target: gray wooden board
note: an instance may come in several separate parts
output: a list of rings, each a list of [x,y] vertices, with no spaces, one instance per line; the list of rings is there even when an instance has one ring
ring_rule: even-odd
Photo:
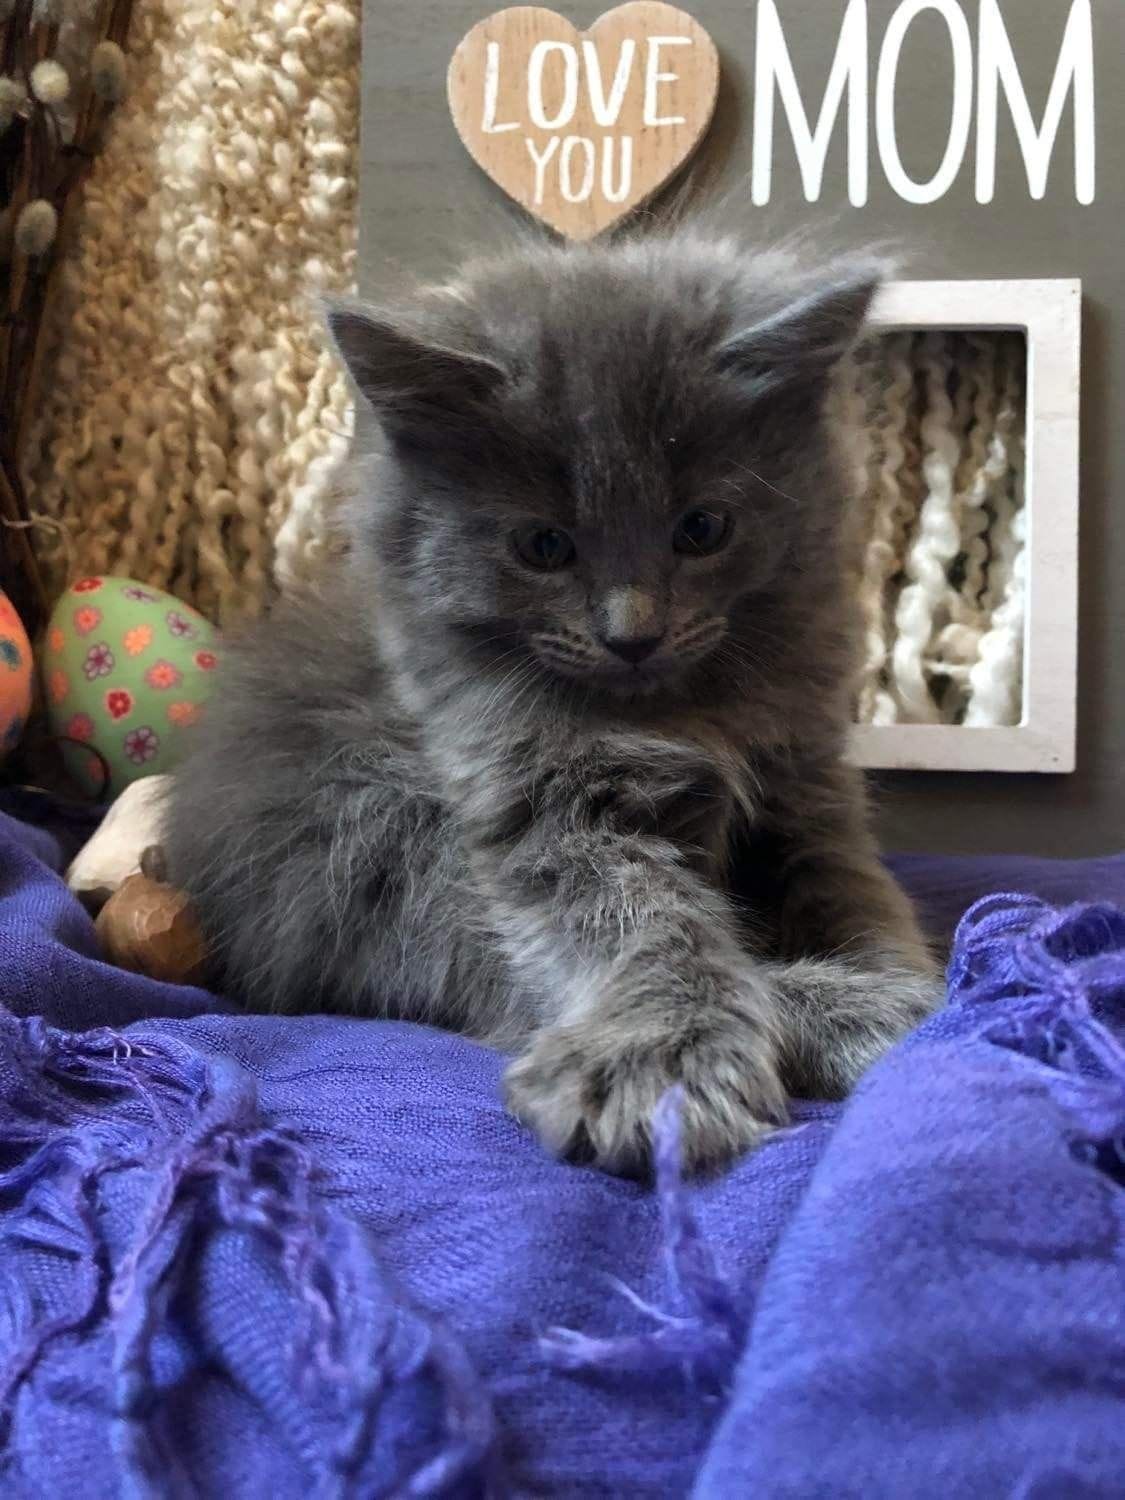
[[[1094,0],[1096,191],[1092,204],[1079,205],[1075,195],[1073,108],[1067,100],[1043,200],[1033,201],[1010,112],[1000,95],[995,199],[978,204],[975,193],[976,101],[964,161],[947,194],[932,204],[906,203],[890,188],[871,139],[869,202],[857,208],[848,201],[846,143],[842,112],[827,153],[820,199],[806,202],[785,113],[776,112],[771,198],[763,207],[751,204],[755,46],[758,0],[698,0],[685,7],[706,27],[721,51],[723,74],[718,112],[700,161],[735,217],[763,240],[802,226],[818,229],[837,247],[888,238],[908,252],[904,275],[931,278],[1081,277],[1084,286],[1078,770],[1071,777],[915,772],[884,777],[881,817],[885,839],[899,849],[1029,851],[1075,855],[1125,846],[1125,336],[1125,95],[1120,78],[1125,52],[1125,4],[1120,0]],[[400,269],[411,273],[443,270],[465,244],[492,239],[517,212],[471,161],[450,121],[444,86],[449,59],[461,36],[491,8],[461,0],[381,0],[365,7],[361,190],[361,288],[373,295]],[[936,170],[949,130],[953,74],[947,26],[934,9],[927,9],[908,28],[897,74],[896,140],[905,172],[922,181]],[[1040,123],[1072,0],[998,0],[1036,124]],[[834,54],[846,0],[775,0],[805,107],[815,121]],[[885,34],[903,0],[868,0],[872,120],[877,64]],[[589,25],[606,7],[595,0],[572,0],[559,8],[577,25]],[[977,63],[978,0],[942,0],[965,16]]]

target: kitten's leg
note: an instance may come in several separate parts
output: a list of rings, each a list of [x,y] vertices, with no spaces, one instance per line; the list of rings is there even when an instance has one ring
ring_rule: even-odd
[[[513,779],[504,787],[477,780],[476,816],[469,808],[464,822],[472,863],[521,991],[536,1007],[541,1029],[507,1075],[508,1104],[557,1152],[594,1160],[610,1170],[635,1172],[648,1165],[652,1111],[665,1091],[675,1083],[683,1086],[683,1143],[688,1166],[695,1168],[717,1165],[758,1140],[785,1116],[785,1099],[778,1072],[779,1027],[768,972],[754,965],[741,946],[732,910],[716,886],[690,866],[686,843],[674,842],[661,830],[683,826],[685,806],[724,819],[722,778],[694,752],[640,745],[628,756],[618,741],[612,749],[590,753],[532,781]]]
[[[172,879],[194,898],[210,946],[212,982],[254,1009],[292,1012],[324,1009],[407,1018],[489,1036],[510,1012],[508,969],[483,920],[450,810],[432,791],[432,776],[408,733],[385,708],[388,695],[366,639],[363,610],[342,590],[328,599],[283,601],[266,624],[229,644],[221,680],[194,753],[176,771],[164,835]]]
[[[254,777],[244,777],[234,757],[204,756],[182,768],[168,834],[171,870],[197,903],[215,963],[215,980],[252,1008],[279,1011],[329,1010],[411,1019],[489,1037],[506,1012],[510,979],[502,957],[486,933],[450,815],[421,785],[409,760],[378,744],[340,745],[288,770],[275,742],[257,751]]]
[[[769,811],[780,851],[780,951],[788,961],[774,971],[786,1024],[785,1077],[793,1092],[834,1097],[846,1093],[865,1069],[898,1038],[924,1018],[940,1000],[939,970],[924,940],[908,898],[882,864],[868,822],[865,790],[861,773],[846,765],[801,769],[775,799]]]

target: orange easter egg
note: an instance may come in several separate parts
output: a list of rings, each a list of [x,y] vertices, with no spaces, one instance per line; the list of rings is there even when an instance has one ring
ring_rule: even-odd
[[[20,741],[30,709],[32,692],[32,652],[24,627],[6,594],[0,590],[0,759]]]

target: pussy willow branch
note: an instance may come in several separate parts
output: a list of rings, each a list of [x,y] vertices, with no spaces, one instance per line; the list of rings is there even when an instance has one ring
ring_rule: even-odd
[[[48,602],[27,524],[31,514],[21,479],[21,466],[35,412],[44,353],[50,334],[50,313],[62,261],[85,180],[94,159],[112,106],[97,98],[89,78],[83,81],[75,101],[73,138],[65,141],[54,106],[33,96],[30,77],[36,64],[55,55],[60,30],[55,22],[33,22],[33,0],[17,0],[7,20],[0,28],[0,74],[20,80],[29,94],[26,109],[0,137],[0,211],[7,211],[9,236],[23,207],[33,199],[46,199],[58,213],[58,225],[51,246],[41,255],[28,255],[13,242],[7,264],[0,269],[0,584],[10,595],[30,629],[38,627],[47,611]],[[103,40],[125,43],[134,0],[101,0],[88,37],[90,48]]]

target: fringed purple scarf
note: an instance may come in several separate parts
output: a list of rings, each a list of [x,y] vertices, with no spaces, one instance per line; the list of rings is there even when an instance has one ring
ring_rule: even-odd
[[[792,1126],[718,1182],[696,1187],[679,1180],[675,1095],[661,1106],[656,1192],[550,1161],[497,1102],[502,1058],[459,1038],[397,1023],[240,1016],[201,993],[144,982],[98,963],[88,923],[49,868],[50,842],[0,817],[0,1397],[0,1494],[7,1496],[598,1496],[1120,1496],[1125,1454],[1125,914],[1097,897],[1125,901],[1125,860],[1087,868],[1026,865],[1026,885],[1095,899],[1058,908],[1021,896],[986,896],[961,921],[950,964],[949,1006],[871,1073],[847,1107],[797,1104]],[[922,892],[952,905],[991,877],[944,862]]]

